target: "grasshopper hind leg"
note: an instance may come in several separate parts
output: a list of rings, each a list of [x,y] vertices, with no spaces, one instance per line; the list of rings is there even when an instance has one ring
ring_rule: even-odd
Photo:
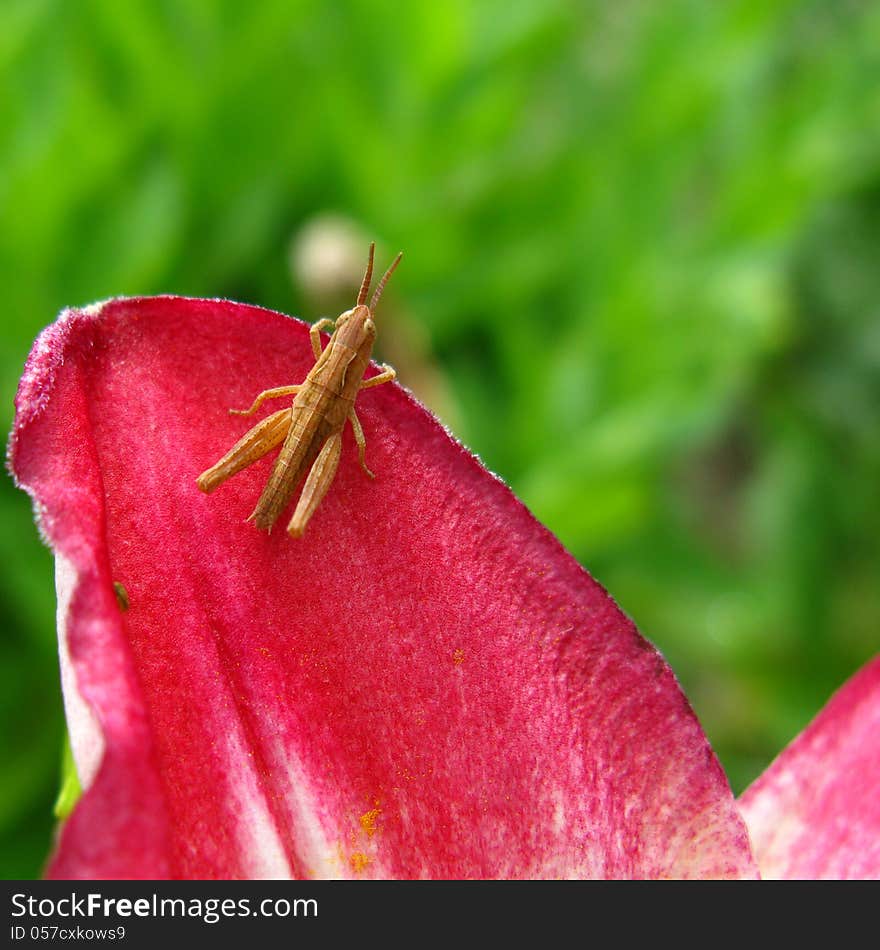
[[[216,463],[198,476],[197,483],[200,490],[206,493],[211,493],[229,478],[265,455],[287,437],[291,426],[292,410],[288,408],[271,414],[251,429]]]
[[[294,513],[287,530],[292,537],[301,538],[309,521],[326,494],[334,478],[340,459],[342,440],[342,433],[338,432],[328,438],[321,449],[310,470]]]

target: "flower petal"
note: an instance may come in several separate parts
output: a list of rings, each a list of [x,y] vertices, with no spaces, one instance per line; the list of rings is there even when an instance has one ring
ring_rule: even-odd
[[[722,771],[668,666],[606,594],[524,507],[398,385],[364,391],[357,402],[374,481],[361,471],[351,432],[345,432],[339,473],[301,541],[278,529],[267,536],[245,523],[272,465],[267,456],[206,497],[195,482],[254,422],[228,415],[264,389],[301,381],[313,361],[305,325],[279,314],[232,303],[166,297],[115,301],[64,315],[37,340],[20,387],[10,458],[21,485],[33,495],[43,531],[59,557],[60,625],[65,695],[84,796],[64,828],[48,873],[57,877],[560,877],[753,876],[747,836]],[[121,610],[113,584],[123,584],[129,607]]]
[[[880,656],[849,680],[833,697],[808,728],[795,739],[743,795],[740,801],[763,877],[790,879],[841,879],[880,878]]]

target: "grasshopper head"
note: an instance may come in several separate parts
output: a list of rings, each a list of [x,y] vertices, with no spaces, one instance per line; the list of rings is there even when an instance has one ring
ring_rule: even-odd
[[[341,314],[335,321],[334,338],[357,352],[367,341],[371,345],[376,336],[376,327],[372,317],[372,310],[364,304],[358,304],[353,308]]]
[[[376,328],[373,318],[373,313],[389,278],[401,260],[402,252],[398,254],[377,285],[369,304],[366,304],[372,278],[375,246],[375,241],[370,245],[368,262],[355,307],[341,314],[335,322],[334,336],[341,342],[358,351],[367,341],[371,347],[376,335]]]

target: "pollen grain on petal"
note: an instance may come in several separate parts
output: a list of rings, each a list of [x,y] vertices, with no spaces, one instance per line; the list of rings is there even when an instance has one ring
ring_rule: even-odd
[[[365,853],[357,851],[359,852],[353,852],[349,857],[349,863],[355,874],[360,874],[366,869],[371,862],[371,859]]]
[[[376,823],[378,818],[381,813],[381,809],[377,800],[374,808],[361,815],[359,820],[361,827],[366,834],[368,838],[372,838],[376,832]]]

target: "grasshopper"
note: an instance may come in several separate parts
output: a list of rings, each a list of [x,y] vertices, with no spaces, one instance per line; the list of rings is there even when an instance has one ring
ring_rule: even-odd
[[[292,406],[271,414],[247,432],[226,455],[197,478],[198,489],[208,493],[283,442],[282,448],[263,492],[249,518],[258,529],[270,530],[292,497],[303,477],[308,474],[287,531],[292,537],[301,538],[308,523],[333,482],[341,454],[342,434],[346,421],[351,422],[359,453],[360,465],[371,479],[375,477],[365,463],[366,440],[354,407],[358,391],[392,381],[396,376],[394,369],[384,363],[379,374],[363,380],[377,332],[372,316],[387,282],[403,255],[399,253],[377,285],[368,306],[366,302],[372,279],[375,244],[371,242],[367,266],[355,307],[341,314],[335,321],[324,317],[310,327],[310,339],[316,361],[303,383],[265,390],[258,395],[248,410],[229,410],[232,415],[253,415],[265,400],[294,395]],[[320,331],[334,325],[329,343],[322,351]]]

